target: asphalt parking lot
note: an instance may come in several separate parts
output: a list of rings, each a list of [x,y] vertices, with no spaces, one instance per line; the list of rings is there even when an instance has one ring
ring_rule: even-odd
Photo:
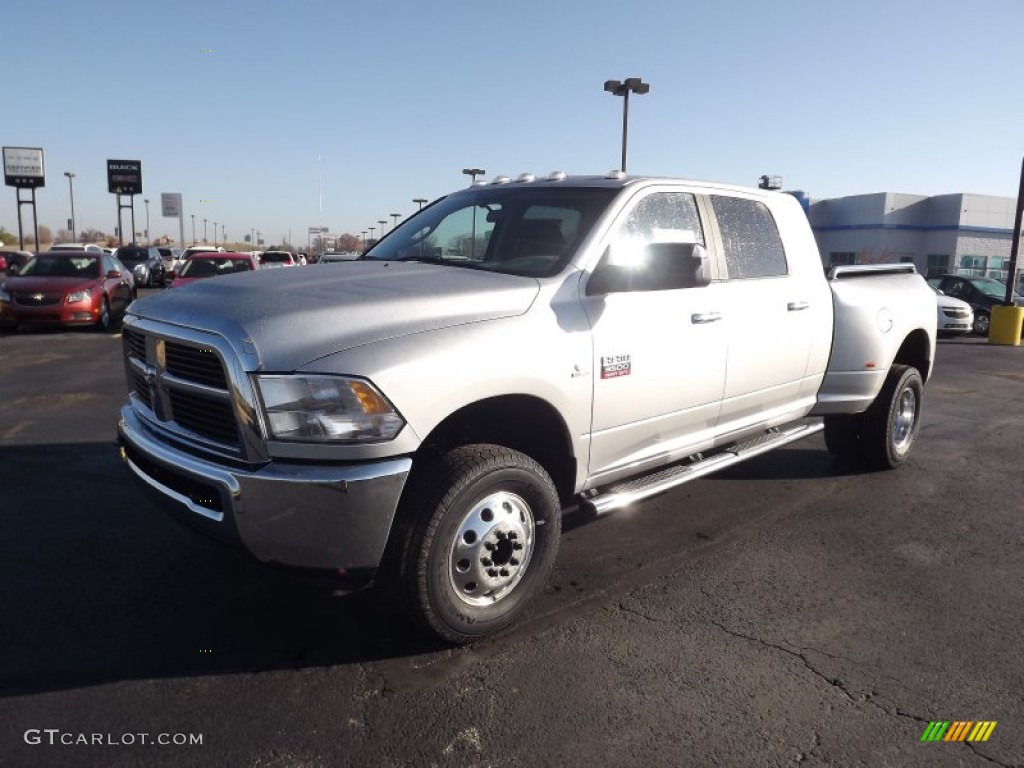
[[[523,624],[495,639],[457,650],[424,642],[372,590],[340,598],[269,572],[165,520],[147,501],[117,459],[114,422],[125,392],[118,334],[47,330],[0,337],[0,766],[539,766],[715,765],[1024,766],[1024,348],[994,347],[974,338],[940,341],[936,374],[927,387],[923,429],[910,464],[897,472],[859,473],[831,461],[820,435],[595,522],[566,517],[566,532],[552,581]],[[924,730],[933,721],[996,721],[986,742],[921,742]],[[161,737],[195,739],[203,743],[148,743]]]

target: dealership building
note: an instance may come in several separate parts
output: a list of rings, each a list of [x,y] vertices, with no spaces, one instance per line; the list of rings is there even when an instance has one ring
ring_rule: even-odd
[[[805,205],[825,266],[906,262],[914,263],[920,273],[929,277],[952,273],[986,276],[1006,281],[1017,201],[1011,198],[959,193],[929,196],[882,192],[811,201]]]

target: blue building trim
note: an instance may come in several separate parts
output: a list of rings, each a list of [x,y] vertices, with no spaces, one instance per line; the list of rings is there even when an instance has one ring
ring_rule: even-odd
[[[1004,228],[954,225],[919,225],[897,224],[858,224],[836,225],[812,225],[812,231],[817,232],[878,230],[915,231],[923,232],[942,231],[956,231],[967,233],[1002,235],[1012,236],[1014,230]]]

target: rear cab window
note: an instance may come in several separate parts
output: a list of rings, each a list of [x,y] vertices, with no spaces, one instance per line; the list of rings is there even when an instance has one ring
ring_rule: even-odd
[[[790,273],[781,237],[775,220],[767,206],[758,200],[710,194],[709,198],[716,218],[729,280],[786,276]]]

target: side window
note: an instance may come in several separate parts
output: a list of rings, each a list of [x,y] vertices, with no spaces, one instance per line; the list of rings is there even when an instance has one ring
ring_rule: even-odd
[[[640,246],[658,242],[690,242],[705,245],[704,234],[693,195],[685,193],[655,193],[642,199],[622,224],[616,236],[616,240],[629,240]]]
[[[774,219],[766,206],[758,201],[715,195],[711,195],[711,201],[722,237],[724,252],[730,279],[740,279],[788,275],[788,267],[782,242]]]

